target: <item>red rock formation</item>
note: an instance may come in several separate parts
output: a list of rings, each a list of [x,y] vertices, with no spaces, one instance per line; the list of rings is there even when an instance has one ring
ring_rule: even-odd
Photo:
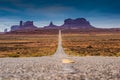
[[[69,18],[70,19],[65,19],[64,24],[61,26],[60,27],[64,28],[77,29],[82,28],[83,29],[88,28],[86,29],[95,28],[88,22],[90,21],[88,21],[84,18],[71,19]]]
[[[14,25],[11,27],[11,31],[20,30],[27,29],[31,29],[36,28],[38,27],[34,26],[33,21],[25,21],[27,22],[20,21],[20,24],[18,25]]]
[[[60,26],[57,26],[55,25],[51,22],[49,25],[44,27],[45,28],[58,29],[62,29],[60,28],[65,29],[91,29],[96,28],[92,26],[89,21],[88,22],[85,18],[81,18],[73,19],[69,18],[64,20],[64,24]]]
[[[44,26],[44,28],[48,28],[55,29],[60,27],[55,25],[54,26],[53,22],[49,22],[51,23],[47,26]]]

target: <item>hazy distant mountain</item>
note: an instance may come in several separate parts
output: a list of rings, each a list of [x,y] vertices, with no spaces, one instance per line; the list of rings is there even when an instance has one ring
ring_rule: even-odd
[[[85,18],[81,18],[73,19],[69,18],[64,20],[64,24],[61,26],[59,27],[66,28],[75,29],[80,29],[78,28],[82,29],[80,28],[85,29],[88,28],[86,29],[94,28],[96,28],[92,26],[89,21],[88,22]]]
[[[92,26],[89,21],[88,21],[84,18],[79,18],[73,19],[69,18],[64,20],[64,24],[60,26],[54,25],[53,22],[49,22],[51,23],[47,26],[44,26],[45,29],[62,29],[60,28],[65,29],[91,29],[96,28]],[[33,21],[25,21],[27,22],[20,21],[19,25],[14,25],[11,27],[11,31],[20,30],[29,29],[33,29],[37,28],[33,23]]]
[[[54,34],[58,33],[58,31],[57,33],[58,29],[62,29],[62,32],[65,33],[117,33],[119,32],[120,34],[120,28],[110,28],[112,29],[108,28],[110,29],[97,28],[91,25],[89,21],[88,21],[84,18],[79,18],[73,19],[69,18],[64,20],[64,24],[60,26],[54,25],[53,22],[49,22],[51,23],[47,26],[42,27],[44,28],[39,28],[35,26],[34,27],[33,21],[29,21],[23,22],[21,20],[19,25],[15,25],[11,27],[11,31],[6,33],[11,34]]]
[[[19,30],[30,29],[36,28],[38,27],[34,26],[33,21],[25,21],[27,22],[20,21],[20,24],[18,25],[14,25],[11,27],[11,31]]]
[[[48,25],[50,26],[46,26],[43,28],[58,28],[71,29],[89,29],[93,28],[91,29],[96,28],[92,26],[89,21],[88,22],[85,18],[81,18],[73,19],[69,18],[64,20],[64,24],[60,26],[57,26],[52,23],[52,22]]]
[[[7,27],[5,30],[4,28],[4,33],[8,32],[8,31]]]
[[[53,22],[49,22],[51,23],[47,26],[44,26],[44,28],[49,29],[50,28],[51,29],[55,29],[60,27],[55,25],[54,26]]]

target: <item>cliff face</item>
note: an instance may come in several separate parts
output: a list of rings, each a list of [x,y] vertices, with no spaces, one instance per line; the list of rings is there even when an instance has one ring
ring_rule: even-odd
[[[72,28],[70,29],[74,28],[72,29],[77,28],[75,29],[82,28],[95,28],[88,22],[90,21],[88,21],[84,18],[71,19],[69,18],[70,19],[65,19],[64,22],[65,23],[61,26],[59,27],[66,28]]]
[[[36,28],[38,27],[34,26],[33,21],[29,21],[23,22],[21,20],[19,25],[14,25],[11,27],[11,31],[19,30],[30,29]]]

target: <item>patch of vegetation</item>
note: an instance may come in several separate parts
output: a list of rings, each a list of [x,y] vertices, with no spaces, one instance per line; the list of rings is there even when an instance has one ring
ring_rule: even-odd
[[[8,57],[20,57],[20,55],[18,54],[9,54]]]
[[[70,55],[75,56],[120,56],[120,35],[118,34],[111,34],[113,35],[107,34],[96,34],[96,36],[94,36],[94,37],[88,34],[67,34],[63,35],[63,47],[65,48],[65,52]]]
[[[54,54],[57,47],[57,43],[58,37],[57,35],[1,35],[0,40],[0,57],[35,57],[48,56]]]
[[[94,48],[90,45],[85,48]]]
[[[120,53],[119,51],[116,55],[119,57],[120,57]]]

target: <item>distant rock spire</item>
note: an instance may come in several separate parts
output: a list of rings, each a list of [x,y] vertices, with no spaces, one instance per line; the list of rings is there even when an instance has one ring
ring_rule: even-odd
[[[49,26],[53,26],[53,22],[51,21],[49,25]]]
[[[55,28],[55,29],[59,27],[55,25],[54,25],[52,21],[51,21],[49,25],[48,26],[44,26],[44,28]]]
[[[23,21],[20,21],[20,26],[24,25],[23,24]]]

